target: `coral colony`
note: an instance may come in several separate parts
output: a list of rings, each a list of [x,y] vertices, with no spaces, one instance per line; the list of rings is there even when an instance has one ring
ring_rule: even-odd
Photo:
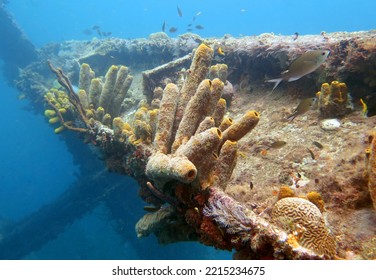
[[[231,38],[203,40],[195,35],[183,35],[175,43],[163,33],[153,34],[148,41],[120,41],[105,39],[94,52],[91,48],[80,60],[80,70],[75,69],[74,62],[63,71],[59,67],[64,59],[52,59],[49,65],[60,84],[44,92],[45,114],[56,133],[65,133],[68,129],[84,136],[86,142],[102,154],[108,169],[135,178],[140,186],[139,194],[148,205],[148,211],[134,227],[139,238],[154,234],[160,243],[195,241],[224,250],[234,250],[234,259],[306,259],[375,258],[376,184],[376,165],[374,117],[366,117],[358,100],[369,89],[375,91],[375,76],[370,77],[365,69],[375,70],[376,35],[371,32],[360,34],[327,34],[323,36],[301,36],[295,40],[269,34],[239,39]],[[282,83],[271,95],[272,87],[264,82],[265,75],[276,76],[307,49],[330,49],[327,61],[314,72],[296,82]],[[143,54],[151,59],[154,69],[141,72],[134,61],[120,58],[127,53]],[[286,119],[299,102],[305,98],[312,98],[315,102],[300,112],[298,117],[291,121]],[[31,67],[23,72],[17,86],[27,92],[28,78],[37,72]],[[156,65],[151,56],[163,46],[162,57],[170,63]],[[78,81],[78,90],[74,89],[70,80]],[[118,64],[127,60],[128,66]]]

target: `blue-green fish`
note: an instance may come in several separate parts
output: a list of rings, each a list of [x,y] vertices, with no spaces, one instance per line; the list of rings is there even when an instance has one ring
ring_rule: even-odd
[[[295,109],[291,115],[286,118],[290,121],[293,121],[295,117],[296,117],[305,113],[309,110],[310,110],[312,105],[316,102],[316,98],[312,97],[314,98],[309,98],[303,99]]]
[[[312,50],[308,51],[292,62],[288,69],[282,73],[281,77],[274,79],[266,80],[266,82],[271,82],[275,83],[273,90],[278,86],[280,82],[285,81],[291,82],[297,80],[306,75],[314,71],[323,63],[324,63],[330,52],[331,51],[325,50]]]

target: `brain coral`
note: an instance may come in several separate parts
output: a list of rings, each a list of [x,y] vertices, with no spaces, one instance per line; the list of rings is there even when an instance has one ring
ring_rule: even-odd
[[[280,200],[274,205],[272,212],[272,221],[281,226],[288,231],[292,231],[297,229],[301,230],[298,240],[299,244],[304,247],[310,249],[316,253],[321,255],[325,255],[332,258],[336,252],[336,243],[335,238],[327,227],[320,211],[314,204],[305,199],[296,197],[288,197]]]

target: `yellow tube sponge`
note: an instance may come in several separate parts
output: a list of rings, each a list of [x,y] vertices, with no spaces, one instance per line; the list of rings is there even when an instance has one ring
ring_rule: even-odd
[[[185,183],[190,183],[196,178],[197,172],[196,166],[183,155],[179,156],[166,155],[162,153],[156,153],[150,157],[146,166],[146,174],[149,178],[153,179],[159,188],[163,188],[163,185],[167,182],[172,180],[176,180]]]
[[[189,139],[195,132],[199,124],[205,117],[205,113],[209,104],[210,97],[211,93],[211,88],[212,82],[208,79],[204,79],[200,84],[194,96],[190,100],[187,105],[184,112],[183,116],[176,133],[175,140],[172,146],[172,152],[176,151],[179,147],[181,145],[187,142]]]
[[[107,109],[112,101],[114,88],[116,82],[117,74],[119,67],[114,65],[112,65],[107,72],[105,78],[105,82],[103,86],[102,92],[99,99],[99,106],[103,107],[104,108],[108,111]]]
[[[147,117],[148,109],[146,107],[140,106],[142,107],[139,107],[135,113],[134,118],[134,120],[140,120],[145,121]]]
[[[227,129],[233,124],[233,120],[230,118],[226,117],[225,116],[219,126],[219,128],[221,131],[225,131]]]
[[[123,118],[117,117],[116,117],[113,119],[112,126],[114,133],[115,136],[120,136],[122,133],[125,123],[122,119]]]
[[[95,117],[96,119],[101,121],[101,119],[102,121],[105,114],[105,111],[103,107],[98,107],[95,111]]]
[[[148,110],[148,117],[150,126],[152,130],[152,139],[154,139],[156,131],[158,120],[159,109]]]
[[[206,130],[215,126],[215,123],[213,118],[209,116],[208,116],[200,123],[195,133],[196,134],[198,134]]]
[[[85,91],[87,93],[89,93],[91,81],[94,77],[95,74],[94,73],[91,69],[89,65],[85,63],[84,62],[81,66],[79,76],[79,89],[81,89]]]
[[[197,168],[201,165],[203,161],[208,160],[208,156],[212,155],[217,150],[222,138],[222,132],[217,128],[213,127],[203,132],[198,134],[191,137],[188,142],[180,146],[176,153],[178,155],[183,155],[187,157]]]
[[[59,120],[59,117],[53,117],[49,119],[49,123],[51,124],[55,124],[55,123],[59,122],[60,118]]]
[[[345,115],[350,112],[353,108],[349,95],[348,89],[345,83],[341,83],[337,81],[332,81],[330,85],[327,83],[323,83],[321,87],[321,91],[316,94],[318,98],[318,106],[321,116],[326,118],[341,117]]]
[[[101,121],[103,125],[110,126],[111,124],[112,119],[110,113],[109,115],[108,113],[104,115]]]
[[[64,129],[65,131],[65,127],[63,126],[59,126],[58,128],[54,129],[54,133],[57,134],[61,133]]]
[[[113,119],[112,126],[114,133],[115,138],[120,142],[124,142],[125,140],[130,138],[132,135],[132,138],[135,138],[133,131],[129,124],[123,121],[123,119],[119,117],[116,117]],[[136,140],[137,139],[133,139],[131,142]]]
[[[152,130],[150,125],[144,121],[138,120],[136,120],[134,124],[134,129],[135,135],[137,140],[141,139],[143,143],[148,144],[150,144],[152,139],[151,140],[152,134]]]
[[[222,122],[223,119],[226,112],[226,100],[222,98],[220,98],[217,103],[215,107],[214,111],[212,115],[215,122],[215,126],[219,127]]]
[[[259,120],[259,115],[260,114],[255,111],[248,111],[238,120],[226,129],[223,133],[223,138],[222,142],[225,142],[226,140],[237,141],[239,140],[256,126]]]
[[[330,85],[327,83],[323,83],[321,86],[321,98],[325,99],[329,98],[330,94]]]
[[[205,113],[204,111],[205,116],[209,116],[213,114],[216,108],[216,106],[218,102],[220,99],[224,86],[224,84],[220,79],[216,78],[217,79],[212,80],[211,85],[211,92],[208,105],[206,108]]]
[[[89,107],[89,101],[87,93],[84,89],[79,89],[78,94],[78,95],[80,102],[84,109],[88,109]]]
[[[218,159],[214,168],[214,175],[217,176],[218,180],[218,185],[221,189],[225,190],[227,184],[231,176],[236,164],[237,154],[238,149],[237,144],[237,142],[233,141],[227,140],[223,145],[220,151],[220,154]]]
[[[347,87],[344,83],[341,83],[337,81],[333,81],[330,86],[330,96],[332,101],[338,103],[342,103],[346,101],[347,101],[347,96],[348,92]]]
[[[101,82],[99,78],[95,78],[91,80],[91,82],[89,92],[89,100],[91,105],[92,103],[95,108],[99,106],[99,101],[102,90],[102,86]]]
[[[125,81],[129,73],[129,71],[128,67],[121,65],[117,73],[116,81],[114,87],[114,94],[119,94],[121,89],[122,88]]]
[[[117,76],[116,82],[114,88],[113,99],[111,103],[111,108],[109,108],[112,115],[119,115],[120,111],[121,105],[128,91],[133,79],[133,77],[128,75],[129,73],[129,69],[125,66],[120,66]]]
[[[56,116],[56,114],[55,110],[47,109],[44,111],[44,115],[48,118],[54,118],[52,117]]]
[[[313,251],[317,254],[326,256],[333,258],[336,253],[336,240],[327,227],[323,216],[319,209],[312,203],[306,199],[295,197],[287,197],[277,201],[272,210],[271,218],[273,222],[283,228],[288,233],[295,233],[299,231],[297,238],[296,236],[297,241],[300,245]]]
[[[191,98],[195,93],[198,86],[205,78],[209,70],[210,65],[213,58],[214,52],[212,48],[202,43],[197,49],[193,58],[187,77],[181,90],[181,94],[178,105],[176,116],[175,125],[173,126],[177,127],[183,115],[185,107]]]
[[[133,80],[133,76],[132,75],[128,75],[125,80],[120,90],[119,94],[115,96],[113,101],[112,103],[114,114],[120,114],[121,106],[129,90]]]
[[[178,102],[179,92],[179,88],[174,84],[170,83],[166,85],[166,86],[163,92],[163,96],[161,101],[160,108],[158,116],[158,121],[156,133],[154,140],[154,142],[158,151],[166,154],[170,152],[170,147],[172,140],[171,138],[172,134],[172,130],[174,122],[174,118]]]

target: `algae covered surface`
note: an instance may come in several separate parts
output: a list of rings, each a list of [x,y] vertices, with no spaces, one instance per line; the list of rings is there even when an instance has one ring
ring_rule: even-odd
[[[135,227],[138,238],[154,234],[160,243],[195,241],[224,250],[233,250],[234,258],[245,259],[376,259],[376,196],[375,177],[376,171],[374,102],[371,95],[376,91],[375,63],[376,34],[371,31],[299,36],[298,40],[272,34],[240,38],[229,37],[204,39],[194,34],[185,34],[174,40],[163,33],[152,34],[149,39],[122,40],[118,39],[94,40],[90,42],[70,41],[41,49],[40,59],[22,70],[15,84],[46,116],[57,134],[72,133],[79,135],[106,164],[108,170],[132,177],[139,183],[139,195],[149,206]],[[263,81],[284,72],[294,60],[311,49],[330,50],[330,55],[319,68],[295,81],[284,81],[272,92],[272,85]],[[117,224],[128,218],[125,213],[116,217]],[[69,197],[73,200],[77,199],[72,191]],[[45,62],[46,57],[50,61],[49,68]],[[78,85],[78,92],[71,84]]]

